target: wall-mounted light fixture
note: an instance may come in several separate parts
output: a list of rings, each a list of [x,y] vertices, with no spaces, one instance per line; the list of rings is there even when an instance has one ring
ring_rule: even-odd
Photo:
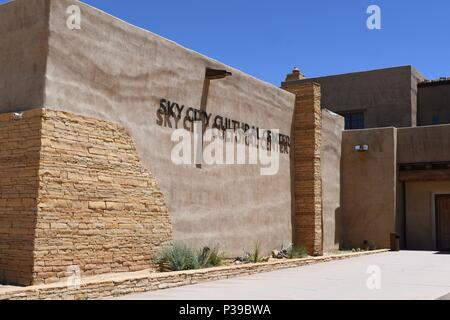
[[[356,145],[354,149],[356,150],[354,151],[361,152],[368,152],[369,150],[369,145]]]
[[[210,81],[215,80],[223,79],[227,77],[232,76],[232,73],[225,70],[214,69],[210,68],[206,68],[203,88],[201,102],[201,106],[200,106],[202,111],[206,111],[208,99],[210,83]]]
[[[229,76],[232,76],[232,73],[225,70],[221,70],[209,68],[206,68],[206,79],[211,80],[216,80],[225,78]]]
[[[17,113],[13,113],[13,118],[14,120],[18,120],[23,118],[24,114],[23,112],[15,112]]]

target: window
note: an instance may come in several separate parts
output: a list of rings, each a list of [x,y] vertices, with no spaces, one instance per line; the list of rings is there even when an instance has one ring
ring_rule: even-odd
[[[343,115],[345,119],[345,130],[363,129],[365,128],[364,119],[364,113],[362,112],[353,112],[351,113],[344,113]]]

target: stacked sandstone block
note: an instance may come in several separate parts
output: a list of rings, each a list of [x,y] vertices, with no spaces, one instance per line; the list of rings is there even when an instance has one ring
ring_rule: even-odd
[[[39,186],[38,172],[39,168],[39,153],[41,141],[40,132],[40,120],[37,112],[31,112],[25,119],[17,119],[11,114],[4,114],[0,116],[0,284],[10,279],[14,283],[29,284],[33,268],[33,259],[35,228],[37,215],[37,197]]]
[[[86,275],[143,270],[151,266],[160,247],[171,240],[171,225],[168,211],[162,194],[155,179],[142,165],[134,143],[124,128],[116,124],[57,111],[42,109],[24,113],[23,119],[4,121],[3,141],[11,139],[8,128],[16,126],[28,132],[17,140],[31,159],[21,166],[29,173],[25,176],[18,176],[23,184],[34,182],[29,188],[30,194],[16,195],[22,211],[14,210],[14,216],[8,213],[8,206],[0,206],[0,220],[9,218],[9,230],[0,229],[0,239],[9,241],[8,249],[0,246],[0,282],[25,285],[56,282],[70,276],[79,268],[82,275]],[[19,254],[19,245],[22,241],[28,245],[25,253]],[[24,223],[11,224],[18,217],[29,217]],[[6,157],[1,157],[0,165],[9,169]],[[2,191],[0,201],[10,201],[3,192],[3,180],[1,180]],[[22,230],[22,237],[12,236],[18,229]],[[27,262],[23,268],[18,258]],[[5,149],[0,145],[1,153]],[[33,160],[32,165],[26,164]]]
[[[322,220],[322,195],[321,162],[321,90],[320,85],[313,83],[303,83],[301,84],[286,85],[285,89],[297,95],[292,124],[292,162],[291,166],[292,176],[292,183],[294,199],[294,220],[293,224],[294,228],[294,241],[296,245],[305,246],[309,254],[314,255],[323,255]]]

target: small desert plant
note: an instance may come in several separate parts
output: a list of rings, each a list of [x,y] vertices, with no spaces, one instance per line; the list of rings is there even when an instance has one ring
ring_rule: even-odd
[[[295,259],[307,257],[308,255],[306,248],[302,246],[292,246],[288,249],[287,254],[288,258],[291,259]]]
[[[258,242],[255,246],[254,250],[251,252],[247,252],[246,255],[245,260],[251,263],[259,263],[264,261],[264,257],[262,256],[259,243]]]
[[[220,253],[218,248],[216,247],[212,248],[212,249],[208,247],[204,247],[203,249],[199,251],[198,256],[198,261],[201,267],[203,268],[207,268],[214,267],[222,265],[223,257]]]
[[[178,271],[199,269],[200,265],[197,253],[191,248],[184,244],[179,243],[175,243],[173,246],[165,247],[162,250],[157,260],[158,265],[159,265],[161,270],[165,270]]]

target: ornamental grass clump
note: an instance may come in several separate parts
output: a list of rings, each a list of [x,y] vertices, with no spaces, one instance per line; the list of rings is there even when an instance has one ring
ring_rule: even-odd
[[[172,246],[166,247],[162,249],[157,260],[157,264],[159,265],[161,271],[180,271],[201,269],[219,266],[222,264],[223,258],[219,252],[219,248],[213,248],[205,247],[200,250],[196,250],[185,244],[180,243],[176,243]]]
[[[251,263],[257,263],[264,262],[264,257],[262,256],[259,243],[258,242],[255,246],[254,250],[252,252],[248,252],[246,255],[247,261],[249,261]]]
[[[160,267],[161,271],[175,271],[192,270],[199,269],[200,267],[197,256],[193,249],[184,244],[176,243],[172,246],[164,247],[158,257],[157,262]]]

